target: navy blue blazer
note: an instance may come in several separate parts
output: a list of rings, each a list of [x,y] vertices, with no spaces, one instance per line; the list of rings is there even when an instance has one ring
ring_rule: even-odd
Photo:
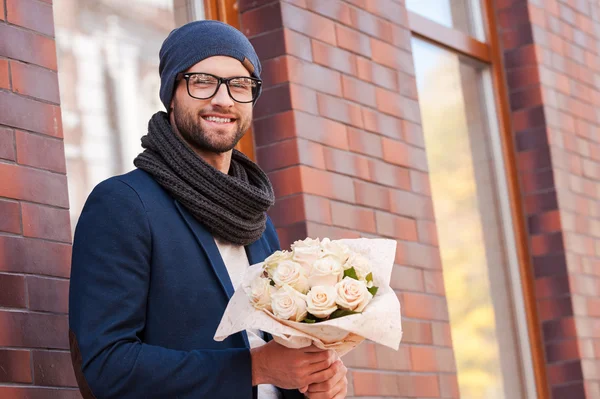
[[[111,178],[99,184],[90,195],[81,214],[74,237],[69,300],[69,318],[71,354],[78,383],[84,398],[161,398],[256,398],[256,390],[251,383],[251,360],[248,339],[245,332],[238,333],[221,342],[214,341],[213,337],[229,300],[234,291],[228,273],[212,235],[180,203],[176,201],[148,174],[139,169],[124,175]],[[266,230],[260,239],[245,248],[251,264],[261,262],[280,247],[275,229],[269,219]],[[283,391],[285,398],[303,398],[297,390]]]

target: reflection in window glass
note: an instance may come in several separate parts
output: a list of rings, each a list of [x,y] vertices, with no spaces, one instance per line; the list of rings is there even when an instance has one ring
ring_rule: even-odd
[[[461,399],[512,399],[524,397],[518,338],[512,302],[507,249],[503,236],[503,229],[490,136],[490,127],[485,105],[483,72],[485,67],[454,53],[417,39],[412,39],[418,89],[429,168],[432,193],[441,254]]]
[[[141,150],[140,137],[146,133],[148,121],[152,114],[164,108],[159,98],[158,54],[161,43],[175,25],[173,0],[53,0],[54,11],[61,102],[72,224],[74,228],[87,195],[96,184],[112,175],[123,173],[133,169],[133,159]]]
[[[447,27],[453,28],[475,37],[480,40],[484,41],[478,25],[481,21],[481,12],[479,6],[479,0],[406,0],[406,6],[408,10],[427,18]]]

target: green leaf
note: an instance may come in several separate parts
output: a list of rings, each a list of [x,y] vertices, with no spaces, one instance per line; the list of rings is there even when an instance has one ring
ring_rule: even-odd
[[[312,324],[316,323],[316,320],[312,319],[304,319],[303,322],[305,323]]]
[[[270,280],[270,285],[272,286],[276,286],[276,285],[273,280]]]
[[[355,270],[354,267],[352,267],[344,271],[344,277],[349,277],[356,280],[359,280]]]
[[[358,314],[361,312],[357,312],[349,310],[342,309],[338,309],[331,314],[329,319],[334,319],[354,314]]]
[[[369,282],[373,281],[373,277],[372,272],[370,273],[366,276],[366,281]]]
[[[375,296],[378,290],[378,287],[372,286],[374,287],[368,288],[368,290],[373,296]]]

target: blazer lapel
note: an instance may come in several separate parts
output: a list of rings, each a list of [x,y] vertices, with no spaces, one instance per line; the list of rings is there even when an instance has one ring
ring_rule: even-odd
[[[221,256],[218,248],[211,233],[188,212],[178,201],[174,201],[177,208],[183,217],[186,223],[193,233],[199,244],[207,254],[209,262],[215,273],[226,295],[230,300],[234,292],[234,289],[230,279],[229,274]]]
[[[250,244],[245,247],[247,256],[250,264],[251,265],[264,261],[267,256],[272,255],[268,251],[265,241],[266,240],[262,237],[255,242]]]

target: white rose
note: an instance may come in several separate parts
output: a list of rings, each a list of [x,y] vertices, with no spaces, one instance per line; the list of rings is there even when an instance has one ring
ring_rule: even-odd
[[[332,256],[328,256],[323,258],[322,258],[315,261],[308,277],[308,283],[311,288],[315,286],[335,286],[342,278],[344,272],[341,260],[339,258]]]
[[[306,297],[307,309],[311,314],[319,318],[325,318],[331,315],[334,311],[338,309],[336,302],[336,290],[334,286],[316,286],[311,288]]]
[[[282,260],[273,272],[272,278],[277,287],[281,287],[286,284],[304,294],[308,291],[309,287],[307,277],[301,265],[291,260]]]
[[[276,269],[280,262],[291,259],[292,253],[288,251],[277,251],[264,260],[264,269],[266,270],[269,277],[272,278],[274,270]]]
[[[340,259],[342,264],[346,262],[351,252],[348,246],[339,242],[329,240],[328,238],[324,238],[321,242],[322,254],[323,257],[334,256]]]
[[[291,320],[299,322],[305,319],[307,315],[307,308],[305,296],[288,285],[285,285],[278,290],[271,296],[272,300],[271,306],[274,314],[277,317],[286,320]]]
[[[320,244],[319,238],[315,239],[307,238],[304,240],[298,240],[294,242],[291,246],[292,250],[302,247],[313,247],[317,246],[317,248]]]
[[[343,309],[359,312],[361,313],[374,296],[367,290],[367,286],[365,282],[356,280],[346,276],[341,282],[335,286],[337,297],[336,302],[339,307]]]
[[[368,274],[372,272],[372,268],[371,263],[369,259],[357,253],[352,253],[351,255],[344,265],[345,270],[349,269],[353,267],[356,272],[358,279],[365,281]]]
[[[301,245],[303,246],[296,246],[293,250],[292,259],[301,265],[307,275],[309,274],[315,261],[320,258],[321,250],[320,245],[316,245],[310,246]]]
[[[270,285],[270,280],[259,276],[251,282],[249,295],[251,302],[255,308],[260,309],[267,309],[271,310],[271,296],[275,291],[274,287]]]

